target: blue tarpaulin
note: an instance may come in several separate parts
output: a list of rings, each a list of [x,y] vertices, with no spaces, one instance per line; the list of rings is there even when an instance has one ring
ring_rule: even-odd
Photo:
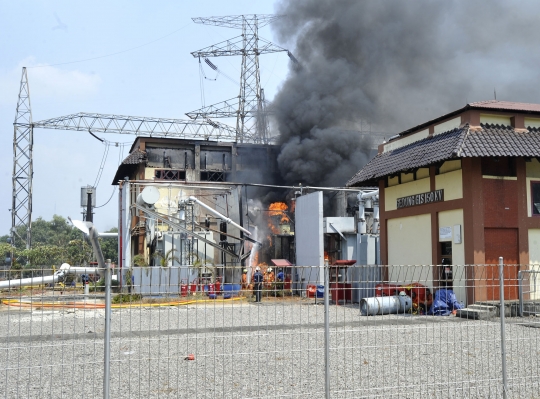
[[[434,300],[431,308],[427,314],[445,316],[450,314],[454,310],[462,309],[464,306],[458,302],[455,294],[453,290],[445,289],[440,289],[436,291]]]

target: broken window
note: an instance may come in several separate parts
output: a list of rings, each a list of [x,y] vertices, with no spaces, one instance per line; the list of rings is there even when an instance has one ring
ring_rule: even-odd
[[[160,180],[185,180],[186,178],[186,172],[182,170],[155,169],[155,179]]]
[[[225,173],[221,172],[205,171],[201,171],[201,181],[203,181],[225,182],[226,178]]]

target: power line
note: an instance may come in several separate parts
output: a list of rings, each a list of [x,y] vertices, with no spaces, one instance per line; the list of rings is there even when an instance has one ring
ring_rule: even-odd
[[[107,201],[102,205],[94,207],[94,209],[100,208],[105,206],[110,202],[114,195],[116,191],[117,186],[114,186],[113,191],[111,194],[111,195]],[[120,165],[122,161],[123,155],[124,147],[122,144],[119,149],[119,157],[118,164]]]
[[[114,195],[116,191],[116,186],[114,186],[113,191],[111,195],[107,201],[107,202],[102,205],[94,207],[94,209],[100,208],[105,206],[110,202]]]
[[[79,60],[60,63],[41,65],[30,67],[26,68],[37,68],[64,65],[83,62],[104,58],[120,54],[141,48],[143,47],[161,40],[178,32],[186,27],[192,23],[188,23],[180,28],[166,35],[146,43],[141,45],[117,52],[95,57]]]
[[[109,143],[105,143],[105,149],[97,176],[95,181],[94,186],[95,187],[97,188],[98,185],[102,175],[106,161],[109,150]]]

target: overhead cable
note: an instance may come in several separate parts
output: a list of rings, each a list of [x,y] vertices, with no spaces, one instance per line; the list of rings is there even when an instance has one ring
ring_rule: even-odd
[[[77,63],[94,60],[108,57],[120,54],[134,50],[143,47],[161,40],[178,32],[186,27],[192,23],[189,23],[184,25],[178,29],[172,32],[161,37],[141,45],[124,50],[117,52],[95,57],[67,62],[51,64],[39,65],[26,68],[34,68],[49,67]]]
[[[109,149],[109,143],[105,143],[105,150],[103,154],[99,170],[98,171],[94,185],[94,187],[98,188],[97,187],[101,178],[103,172],[107,157]]]

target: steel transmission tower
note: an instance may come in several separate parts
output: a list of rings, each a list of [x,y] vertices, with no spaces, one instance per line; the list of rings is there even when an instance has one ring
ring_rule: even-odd
[[[242,31],[241,35],[191,53],[196,58],[201,58],[242,55],[240,83],[240,91],[238,97],[234,98],[190,112],[186,114],[192,119],[213,117],[217,118],[236,117],[237,142],[243,142],[268,143],[267,127],[264,98],[260,84],[259,55],[278,52],[286,52],[288,51],[260,37],[257,31],[279,17],[272,15],[240,15],[233,16],[198,18],[191,18],[196,23],[238,29]]]
[[[233,127],[205,118],[197,120],[186,120],[163,118],[87,113],[80,113],[34,122],[32,120],[27,72],[23,66],[14,125],[13,153],[12,196],[12,206],[11,210],[12,224],[10,235],[12,246],[19,240],[23,241],[28,249],[31,245],[32,183],[33,175],[33,132],[35,128],[78,131],[100,133],[129,134],[138,136],[161,137],[203,140],[232,141],[237,140],[237,132]]]
[[[23,67],[14,125],[13,152],[12,197],[12,203],[11,214],[12,218],[11,239],[11,244],[15,245],[17,238],[26,243],[26,249],[30,248],[31,242],[32,187],[33,169],[33,130],[30,97],[26,68]]]

